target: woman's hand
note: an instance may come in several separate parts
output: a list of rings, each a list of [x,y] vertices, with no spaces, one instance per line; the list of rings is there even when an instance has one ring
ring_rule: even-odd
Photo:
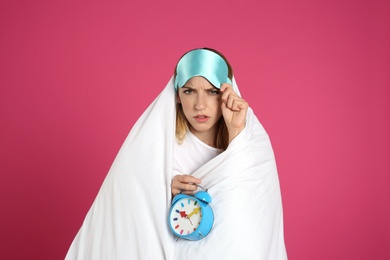
[[[191,195],[195,192],[198,188],[197,184],[201,184],[201,180],[197,178],[193,177],[189,175],[176,175],[173,179],[171,185],[171,192],[173,196],[173,197],[180,193]]]
[[[223,94],[222,95],[222,104],[221,106],[222,110],[222,114],[226,123],[229,134],[229,143],[245,128],[247,110],[249,106],[247,102],[235,93],[233,89],[231,84],[225,83],[221,86],[220,90]]]

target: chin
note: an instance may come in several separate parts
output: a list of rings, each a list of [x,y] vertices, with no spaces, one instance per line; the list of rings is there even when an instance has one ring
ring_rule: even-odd
[[[191,128],[198,132],[205,132],[210,130],[211,128],[212,127],[206,126],[203,125],[203,126],[196,125],[194,128],[193,124],[191,127],[193,127]]]

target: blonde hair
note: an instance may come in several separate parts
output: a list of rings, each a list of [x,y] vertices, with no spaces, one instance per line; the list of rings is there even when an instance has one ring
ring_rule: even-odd
[[[182,143],[185,137],[186,133],[189,129],[189,123],[184,114],[181,103],[177,103],[176,106],[176,133],[175,131],[176,138],[179,143]],[[227,149],[229,142],[229,138],[228,131],[222,115],[217,124],[218,124],[216,138],[215,136],[216,144],[216,148],[223,150]],[[216,53],[224,59],[228,67],[228,76],[232,81],[233,75],[233,71],[231,66],[226,58],[219,52],[213,49],[207,48],[202,48]],[[176,77],[177,74],[176,67],[174,75]]]

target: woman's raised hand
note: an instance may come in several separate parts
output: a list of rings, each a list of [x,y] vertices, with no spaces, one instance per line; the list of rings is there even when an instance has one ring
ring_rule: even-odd
[[[247,110],[249,106],[247,102],[235,93],[233,89],[231,84],[225,83],[221,85],[220,91],[223,93],[221,98],[222,102],[221,106],[222,110],[222,114],[226,123],[229,134],[229,143],[245,128]]]
[[[191,195],[198,189],[197,185],[201,184],[201,180],[192,176],[188,175],[176,175],[173,179],[171,185],[171,192],[173,196],[173,197],[180,193]]]

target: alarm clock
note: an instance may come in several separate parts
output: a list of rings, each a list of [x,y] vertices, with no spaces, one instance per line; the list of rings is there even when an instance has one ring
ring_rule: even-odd
[[[175,236],[181,238],[194,241],[199,240],[207,236],[211,230],[214,222],[214,216],[213,211],[209,204],[211,201],[211,196],[205,191],[200,191],[191,196],[192,195],[179,194],[175,196],[172,202],[172,206],[169,213],[169,226]]]

